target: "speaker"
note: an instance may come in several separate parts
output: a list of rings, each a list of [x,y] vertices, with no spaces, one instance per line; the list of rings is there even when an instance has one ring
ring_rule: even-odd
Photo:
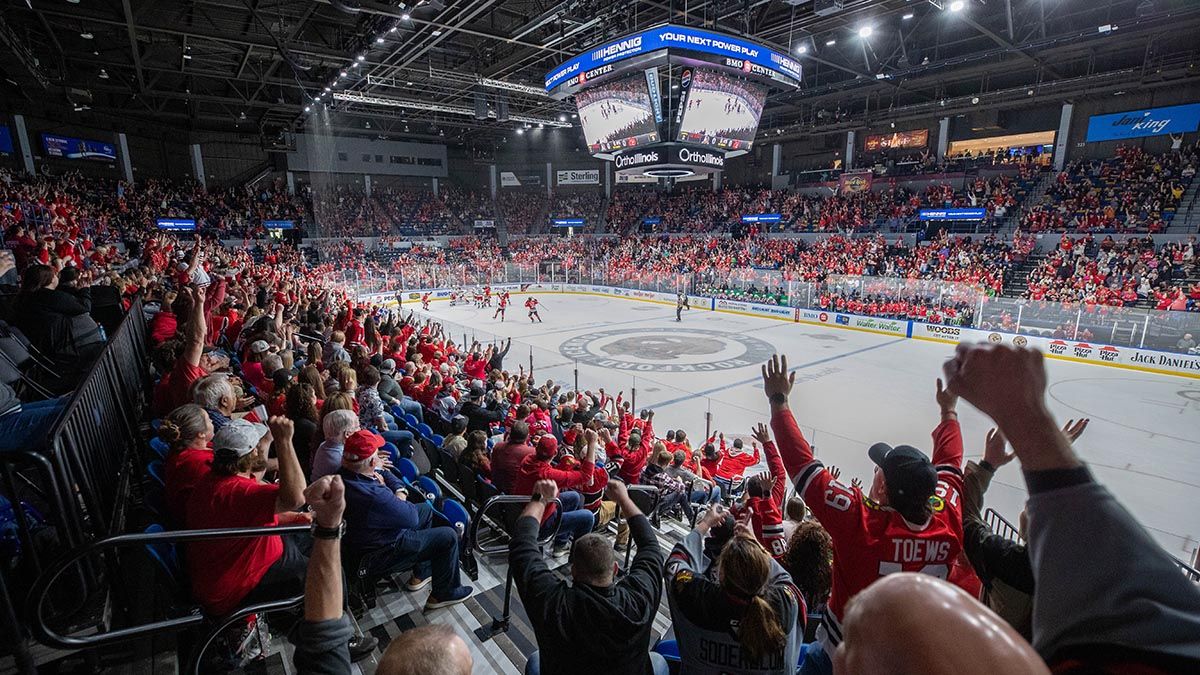
[[[509,108],[507,98],[502,95],[499,95],[497,103],[497,120],[500,122],[507,122],[509,119]]]
[[[486,120],[488,117],[488,106],[487,95],[477,87],[474,93],[474,115],[476,120]]]

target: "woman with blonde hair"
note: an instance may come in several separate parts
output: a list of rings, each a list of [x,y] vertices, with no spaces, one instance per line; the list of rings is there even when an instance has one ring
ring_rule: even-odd
[[[165,505],[173,526],[186,527],[183,519],[188,498],[196,485],[208,472],[212,456],[211,442],[214,436],[214,429],[209,415],[200,405],[186,404],[171,411],[163,420],[158,431],[158,437],[169,445],[169,450],[164,462],[164,483]]]
[[[707,563],[703,551],[704,538],[713,526],[725,520],[727,512],[719,505],[714,505],[688,536],[674,548],[666,566],[668,599],[681,659],[680,674],[717,672],[742,675],[794,674],[798,663],[806,618],[805,602],[790,576],[758,542],[746,518],[735,526],[733,537],[725,544],[716,560],[716,580],[702,573]]]

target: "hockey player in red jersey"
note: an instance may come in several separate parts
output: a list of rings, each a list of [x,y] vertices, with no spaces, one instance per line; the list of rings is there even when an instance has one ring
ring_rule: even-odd
[[[498,316],[502,322],[504,321],[506,309],[510,298],[506,292],[499,295],[497,309],[493,316],[493,320]]]
[[[838,482],[814,456],[789,407],[788,398],[795,380],[795,372],[789,375],[786,357],[775,356],[762,369],[765,392],[770,402],[771,423],[787,473],[796,479],[797,491],[832,538],[834,550],[832,589],[827,611],[818,632],[819,647],[807,657],[803,673],[832,673],[830,657],[842,638],[840,622],[848,599],[882,576],[896,572],[920,572],[946,579],[962,547],[961,487],[962,439],[956,411],[957,396],[944,389],[939,378],[936,397],[942,420],[933,433],[934,449],[932,462],[917,448],[876,443],[867,452],[877,467],[868,495]]]
[[[431,297],[431,294],[427,292],[423,294],[421,298],[422,308],[424,311],[428,311]]]
[[[787,541],[784,536],[782,506],[787,487],[787,477],[782,459],[765,425],[759,424],[753,431],[753,435],[763,447],[767,460],[769,471],[753,476],[746,481],[744,500],[735,505],[732,510],[734,516],[739,518],[749,510],[755,536],[772,557],[780,559],[787,550]]]
[[[538,307],[539,301],[533,297],[529,297],[525,303],[525,307],[527,308],[530,321],[532,324],[536,318],[537,323],[543,322],[538,311]]]

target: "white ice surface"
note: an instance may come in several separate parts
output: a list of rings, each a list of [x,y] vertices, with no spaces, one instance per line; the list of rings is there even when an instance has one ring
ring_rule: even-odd
[[[575,365],[559,349],[571,338],[604,331],[630,331],[618,338],[646,336],[657,343],[689,338],[688,329],[743,334],[760,339],[787,356],[799,379],[791,400],[794,413],[824,463],[842,468],[844,483],[856,475],[869,484],[872,467],[865,450],[872,442],[906,443],[931,451],[930,433],[938,421],[933,384],[953,346],[875,334],[699,310],[684,312],[683,323],[676,323],[674,307],[631,300],[585,295],[540,295],[543,323],[531,325],[522,306],[527,295],[515,295],[505,323],[492,319],[494,310],[434,303],[430,311],[460,339],[465,324],[469,338],[485,341],[499,335],[515,340],[504,366],[511,371],[529,363],[531,349],[537,379],[553,379],[572,389]],[[1200,499],[1200,381],[1048,359],[1050,407],[1061,423],[1084,415],[1093,421],[1076,448],[1097,475],[1173,555],[1187,559],[1200,541],[1200,523],[1192,508]],[[748,439],[751,425],[769,419],[757,363],[715,372],[632,372],[579,363],[580,388],[630,392],[636,386],[636,406],[656,408],[655,426],[660,435],[670,428],[686,428],[694,446],[703,440],[706,412],[712,411],[713,428]],[[1016,462],[998,472],[985,502],[1014,522],[1027,495]],[[980,458],[989,420],[965,403],[959,403],[967,458]],[[734,357],[742,348],[734,341],[710,357],[681,355],[661,362],[674,364]],[[613,356],[629,362],[653,364],[653,359]],[[597,352],[615,338],[590,342]]]

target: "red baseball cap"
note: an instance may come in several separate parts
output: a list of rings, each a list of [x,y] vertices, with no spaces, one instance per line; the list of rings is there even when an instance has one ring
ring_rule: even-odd
[[[361,430],[353,433],[345,440],[343,455],[358,460],[366,459],[376,454],[377,450],[385,444],[385,440],[379,435],[367,430]]]
[[[538,459],[547,460],[552,459],[557,453],[558,444],[556,438],[548,434],[541,437],[536,448],[536,455]]]

